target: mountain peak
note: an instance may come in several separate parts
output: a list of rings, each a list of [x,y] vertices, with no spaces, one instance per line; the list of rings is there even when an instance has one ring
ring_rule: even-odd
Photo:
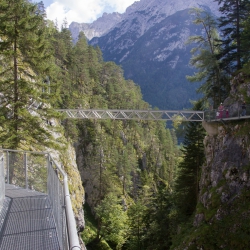
[[[90,40],[94,37],[100,37],[106,34],[113,29],[120,26],[124,20],[131,19],[131,20],[139,14],[143,15],[145,20],[154,17],[154,22],[146,22],[146,26],[141,35],[153,25],[157,22],[159,22],[168,16],[172,15],[178,11],[194,7],[208,6],[215,15],[218,15],[218,4],[214,2],[211,3],[211,0],[153,0],[141,0],[135,2],[127,8],[125,13],[121,14],[117,12],[109,13],[105,13],[91,24],[83,23],[78,23],[74,22],[70,24],[70,29],[72,33],[73,40],[76,41],[78,37],[79,32],[83,31],[88,39]]]
[[[104,12],[103,15],[96,20],[92,23],[82,23],[72,22],[69,26],[69,28],[72,34],[73,40],[75,42],[77,41],[79,33],[82,31],[84,32],[86,37],[90,40],[94,37],[99,37],[107,33],[114,25],[114,24],[119,23],[123,15],[117,12],[109,13]]]

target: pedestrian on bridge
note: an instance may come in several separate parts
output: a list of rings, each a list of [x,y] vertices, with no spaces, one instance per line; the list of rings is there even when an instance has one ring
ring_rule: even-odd
[[[222,118],[223,116],[224,107],[222,103],[221,103],[218,109],[219,111],[219,118]]]

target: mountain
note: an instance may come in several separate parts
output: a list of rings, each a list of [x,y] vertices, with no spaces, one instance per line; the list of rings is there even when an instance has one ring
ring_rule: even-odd
[[[197,99],[195,89],[199,84],[191,84],[185,79],[186,75],[193,73],[193,69],[188,66],[190,55],[191,46],[185,44],[189,36],[196,34],[197,30],[200,34],[201,30],[192,24],[192,19],[188,13],[190,10],[183,10],[172,15],[164,19],[145,32],[143,36],[136,40],[133,46],[129,48],[119,47],[117,45],[135,35],[135,33],[127,32],[113,43],[108,44],[108,40],[110,40],[120,31],[116,29],[104,36],[99,38],[97,43],[103,52],[105,60],[110,60],[122,65],[125,77],[132,79],[136,83],[140,85],[144,99],[152,105],[164,109],[181,109],[190,106],[189,99]],[[92,43],[97,40],[94,39],[90,42]],[[139,30],[139,28],[134,30]]]
[[[142,0],[129,6],[125,13],[117,16],[117,12],[109,15],[105,14],[93,23],[91,27],[97,33],[101,26],[105,27],[102,34],[98,34],[93,38],[89,35],[90,29],[82,29],[87,37],[91,39],[89,43],[94,46],[99,46],[103,53],[104,60],[109,61],[113,61],[123,67],[125,78],[131,79],[140,86],[142,91],[144,100],[148,102],[153,106],[156,106],[162,109],[178,109],[187,108],[191,105],[189,99],[197,99],[196,88],[200,85],[189,83],[186,79],[186,75],[191,75],[195,70],[189,66],[189,61],[191,56],[190,51],[193,45],[187,45],[186,42],[189,36],[201,34],[202,30],[199,26],[193,24],[193,16],[189,14],[190,7],[198,7],[203,8],[215,14],[218,14],[218,4],[208,0],[201,0],[197,1],[189,0],[171,0],[166,2],[165,0]],[[73,32],[73,23],[69,26],[74,38],[77,32]],[[82,24],[78,24],[78,29],[80,32],[80,25],[85,26]],[[107,22],[107,15],[109,21]]]
[[[102,17],[98,18],[97,20],[92,23],[82,23],[80,24],[76,22],[72,22],[69,27],[72,34],[73,40],[75,43],[78,39],[78,36],[80,31],[84,32],[86,37],[90,40],[94,37],[99,37],[107,33],[114,25],[115,24],[120,22],[122,18],[122,14],[120,14],[116,12],[112,13],[113,14],[104,13]]]

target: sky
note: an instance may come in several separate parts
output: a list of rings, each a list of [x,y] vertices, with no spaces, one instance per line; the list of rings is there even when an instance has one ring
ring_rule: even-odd
[[[66,17],[68,25],[73,21],[81,23],[91,23],[101,16],[105,12],[110,13],[115,12],[124,13],[127,7],[136,1],[134,0],[42,0],[44,4],[45,8],[46,8],[47,18],[54,21],[56,20],[59,28],[61,26]],[[40,2],[41,0],[33,0],[33,2]]]

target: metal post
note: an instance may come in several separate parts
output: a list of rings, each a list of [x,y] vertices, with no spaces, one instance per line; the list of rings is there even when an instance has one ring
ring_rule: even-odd
[[[4,171],[4,158],[3,156],[5,155],[1,155],[0,158],[0,211],[1,213],[1,209],[2,209],[5,197],[5,182],[4,178],[5,180]]]
[[[238,103],[238,117],[240,117],[240,107],[239,109],[240,105],[239,107],[239,101]]]
[[[24,156],[24,161],[25,175],[25,188],[28,189],[28,177],[27,162],[27,154],[25,151]]]
[[[50,164],[49,166],[50,162],[50,156],[51,155],[47,154],[47,195],[48,193],[49,187],[50,183],[49,183],[50,169]]]
[[[9,184],[9,151],[6,151],[6,164],[7,178],[7,184]]]

